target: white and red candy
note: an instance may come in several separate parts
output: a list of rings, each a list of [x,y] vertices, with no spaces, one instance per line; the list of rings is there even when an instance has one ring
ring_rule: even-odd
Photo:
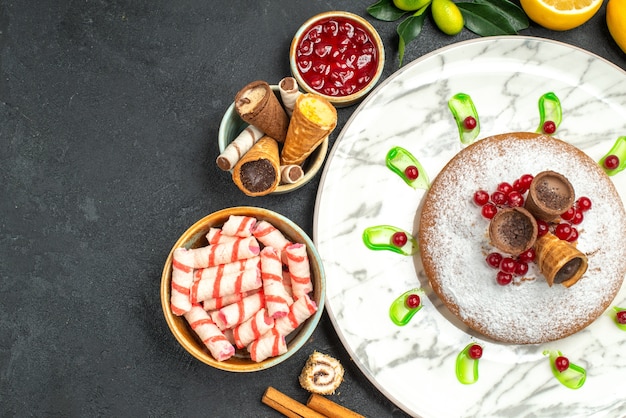
[[[235,346],[240,349],[246,348],[252,360],[257,362],[285,353],[287,349],[285,336],[294,330],[317,311],[317,306],[308,295],[313,290],[306,245],[292,243],[268,221],[257,221],[254,217],[232,215],[221,228],[211,228],[206,235],[208,246],[192,249],[179,248],[174,251],[172,265],[172,284],[170,306],[175,315],[184,316],[217,361],[224,361],[234,355]]]

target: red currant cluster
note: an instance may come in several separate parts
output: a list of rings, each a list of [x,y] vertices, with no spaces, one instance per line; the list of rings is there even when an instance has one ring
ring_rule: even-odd
[[[537,219],[538,229],[538,238],[544,235],[548,232],[553,232],[559,239],[571,242],[577,241],[579,234],[578,230],[576,226],[582,223],[584,219],[584,212],[588,211],[592,206],[591,200],[587,197],[583,196],[576,200],[573,206],[560,216],[561,220],[560,223],[551,225],[544,221]]]
[[[534,178],[531,174],[524,174],[512,183],[504,182],[498,184],[496,191],[490,194],[486,191],[481,189],[475,192],[473,198],[474,203],[481,207],[482,216],[488,219],[492,219],[496,215],[498,208],[505,207],[522,207],[524,204],[524,195],[528,190]]]
[[[505,256],[497,252],[490,253],[486,258],[487,264],[491,267],[498,270],[496,277],[496,282],[502,286],[510,284],[513,280],[514,276],[524,276],[528,271],[529,267],[529,263],[534,262],[536,254],[534,248],[529,248],[517,256],[518,257]]]

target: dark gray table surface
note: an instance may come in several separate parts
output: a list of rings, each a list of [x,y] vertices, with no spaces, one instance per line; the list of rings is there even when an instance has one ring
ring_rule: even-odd
[[[290,194],[252,198],[244,196],[214,162],[218,153],[217,134],[221,116],[243,84],[262,78],[273,84],[289,74],[288,51],[293,34],[306,19],[325,10],[347,10],[368,18],[381,34],[386,48],[385,79],[398,68],[396,24],[376,21],[365,13],[371,1],[204,1],[0,0],[0,416],[184,416],[239,417],[282,416],[261,403],[262,393],[271,385],[304,403],[309,395],[296,382],[305,360],[315,349],[339,358],[346,368],[345,381],[332,399],[369,417],[406,416],[362,374],[340,341],[326,312],[309,342],[292,358],[272,369],[251,374],[235,374],[212,369],[190,356],[175,340],[164,321],[159,298],[159,282],[164,261],[174,242],[189,225],[211,212],[230,206],[250,205],[269,208],[287,216],[311,234],[319,173],[310,184]],[[605,27],[605,5],[588,24],[567,32],[554,32],[533,25],[522,34],[559,40],[586,49],[626,69],[626,56],[614,43]],[[407,47],[406,63],[446,45],[477,36],[466,30],[454,38],[441,34],[428,19],[421,36]],[[339,124],[331,139],[332,144],[356,106],[339,110]]]

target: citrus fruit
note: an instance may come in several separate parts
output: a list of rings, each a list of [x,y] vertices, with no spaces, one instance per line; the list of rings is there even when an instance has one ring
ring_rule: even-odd
[[[593,17],[600,7],[603,0],[521,0],[521,6],[531,20],[548,29],[560,31],[569,30],[579,26],[583,24]]]
[[[393,4],[399,9],[405,11],[415,11],[425,6],[431,2],[431,0],[393,0]]]
[[[609,0],[606,9],[606,20],[609,31],[611,35],[621,49],[626,53],[626,0]]]
[[[457,35],[463,28],[464,24],[464,20],[460,10],[456,4],[450,0],[432,0],[432,16],[435,23],[440,30],[446,34],[451,35]]]

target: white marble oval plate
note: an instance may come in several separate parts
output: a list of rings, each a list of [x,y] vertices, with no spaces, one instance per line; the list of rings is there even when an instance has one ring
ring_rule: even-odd
[[[385,166],[385,155],[392,146],[403,146],[418,158],[432,180],[448,160],[460,150],[457,129],[446,102],[457,92],[469,93],[478,109],[481,125],[481,137],[512,131],[535,131],[539,124],[538,98],[544,93],[553,92],[561,99],[564,116],[556,136],[576,145],[598,161],[619,136],[626,135],[626,73],[615,65],[585,51],[561,43],[533,38],[517,36],[482,38],[449,46],[410,63],[382,83],[356,110],[339,135],[325,167],[317,197],[314,221],[314,239],[327,271],[326,308],[343,343],[360,369],[380,391],[408,414],[424,417],[495,417],[508,416],[557,417],[626,416],[626,405],[621,387],[626,371],[626,332],[620,330],[612,320],[610,308],[585,330],[554,343],[526,346],[491,343],[459,325],[428,287],[426,279],[412,258],[387,251],[371,251],[361,241],[364,228],[388,223],[416,234],[416,212],[425,191],[412,189]],[[587,380],[581,389],[573,390],[561,385],[552,375],[547,357],[541,353],[547,349],[561,350],[573,362],[587,370]],[[485,350],[479,366],[479,380],[473,385],[462,385],[454,373],[456,355],[473,340],[482,344]],[[388,312],[391,302],[410,288],[424,288],[423,307],[406,326],[400,327],[391,322]],[[626,196],[626,171],[612,177],[623,200]],[[622,287],[612,306],[626,306],[626,286]]]

